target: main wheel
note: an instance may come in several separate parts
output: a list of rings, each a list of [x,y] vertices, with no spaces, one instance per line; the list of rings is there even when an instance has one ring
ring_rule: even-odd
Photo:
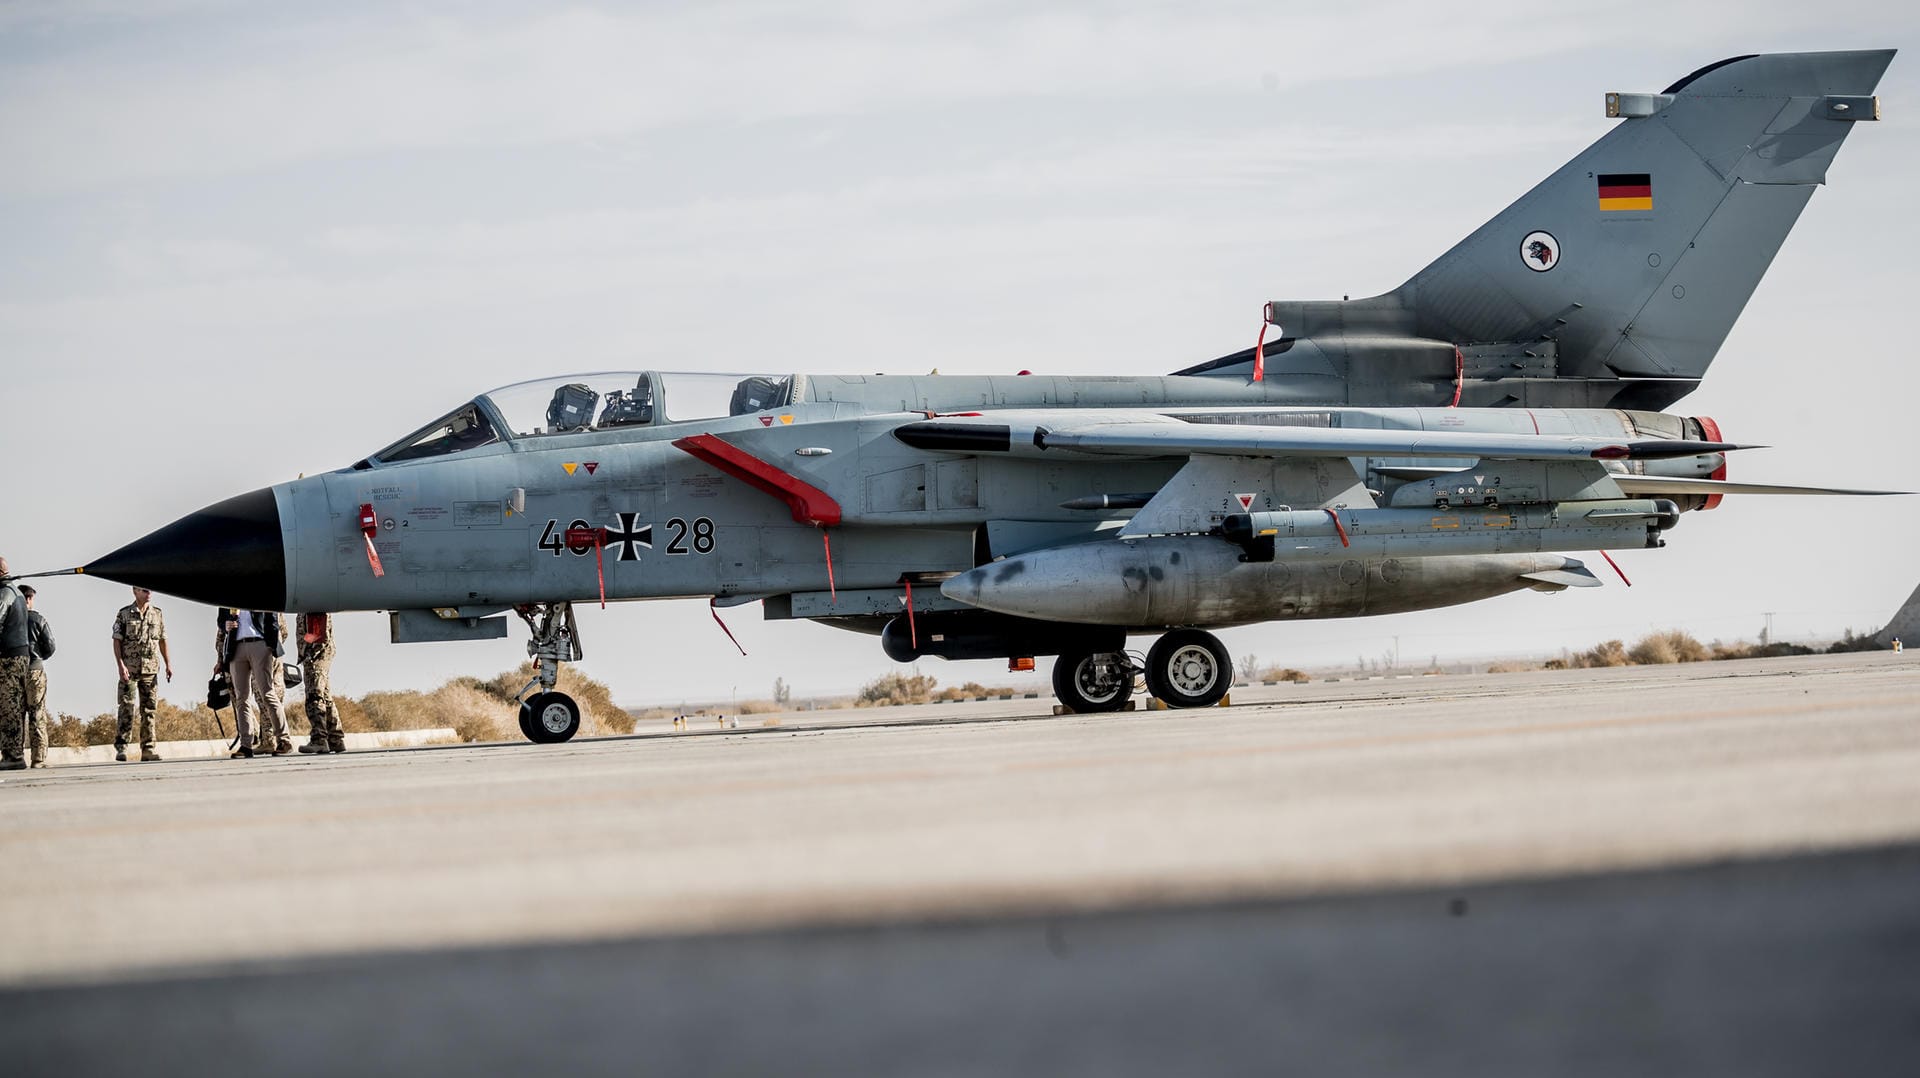
[[[535,743],[559,743],[567,741],[578,731],[580,723],[580,710],[572,698],[561,692],[536,693],[521,705],[520,720],[523,731]]]
[[[1156,642],[1148,653],[1145,671],[1149,692],[1172,707],[1187,708],[1212,706],[1224,697],[1231,687],[1233,666],[1229,652],[1221,640],[1209,633],[1192,628],[1168,632]]]
[[[1053,686],[1059,701],[1076,713],[1092,713],[1118,710],[1126,703],[1133,686],[1133,669],[1124,652],[1070,652],[1060,655],[1053,669]]]

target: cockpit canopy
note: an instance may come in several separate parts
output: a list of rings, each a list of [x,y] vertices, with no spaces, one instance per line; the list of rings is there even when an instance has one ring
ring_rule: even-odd
[[[465,451],[491,444],[631,426],[650,426],[746,414],[793,404],[795,377],[705,373],[624,371],[562,376],[514,384],[490,391],[371,456],[363,465],[404,462]]]

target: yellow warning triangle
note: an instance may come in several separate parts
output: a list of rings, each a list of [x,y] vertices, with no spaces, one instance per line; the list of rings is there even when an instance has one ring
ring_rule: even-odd
[[[778,418],[783,425],[790,425],[793,423],[794,419],[793,415],[782,415]]]
[[[569,476],[574,475],[578,467],[577,462],[565,462],[561,465]]]

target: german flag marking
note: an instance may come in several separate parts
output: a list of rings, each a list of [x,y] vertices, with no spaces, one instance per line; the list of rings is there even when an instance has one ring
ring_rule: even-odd
[[[1602,174],[1597,177],[1598,206],[1601,211],[1645,211],[1653,209],[1653,200],[1650,174]]]

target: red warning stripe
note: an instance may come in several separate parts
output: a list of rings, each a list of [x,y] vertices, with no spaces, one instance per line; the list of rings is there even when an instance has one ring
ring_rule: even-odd
[[[673,445],[706,463],[782,500],[789,506],[793,519],[798,523],[826,526],[839,525],[843,512],[836,500],[823,491],[763,460],[734,446],[711,434],[699,434],[676,440]]]

